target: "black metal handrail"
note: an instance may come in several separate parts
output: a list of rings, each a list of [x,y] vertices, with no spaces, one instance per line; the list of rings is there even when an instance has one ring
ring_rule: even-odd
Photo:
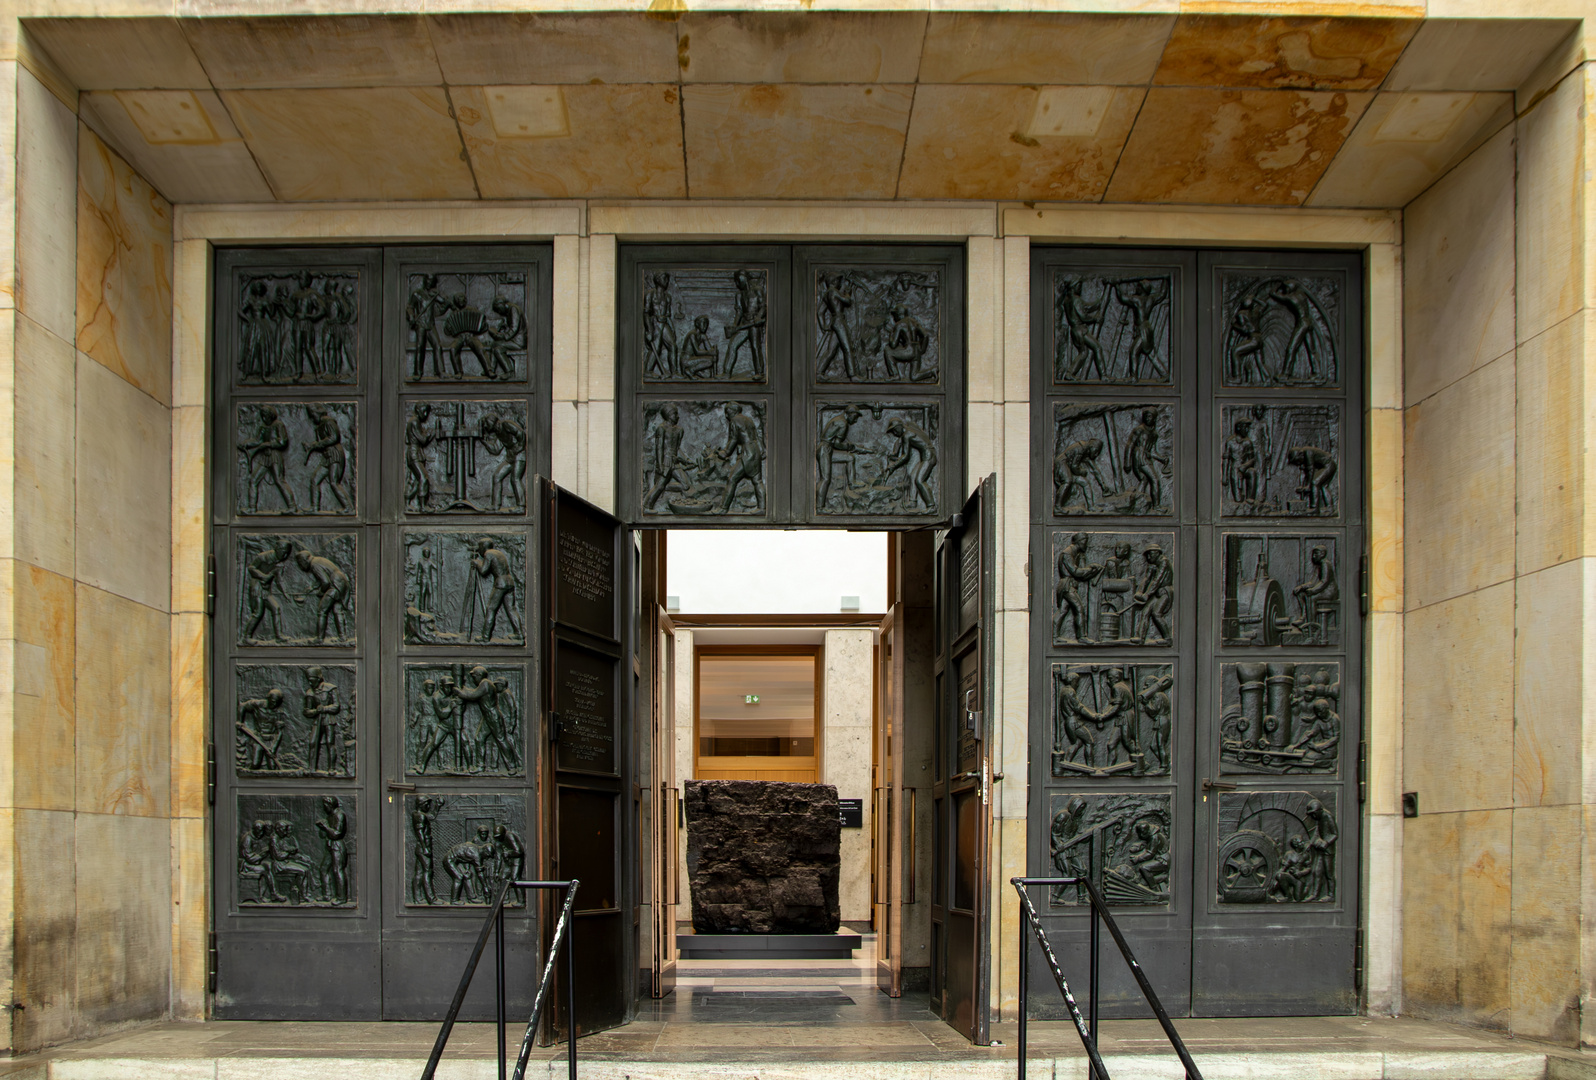
[[[1018,1080],[1026,1080],[1029,961],[1030,950],[1025,928],[1028,923],[1040,946],[1068,1008],[1089,1059],[1089,1080],[1110,1080],[1098,1046],[1099,960],[1099,919],[1105,924],[1185,1069],[1186,1080],[1202,1080],[1201,1074],[1115,921],[1099,889],[1087,875],[1046,878],[1011,877],[1021,902],[1019,955]],[[1081,885],[1086,889],[1090,902],[1089,975],[1089,1021],[1083,1018],[1027,890],[1032,885],[1055,886]]]
[[[490,934],[496,933],[496,1039],[499,1080],[506,1080],[506,952],[504,906],[510,889],[563,889],[565,894],[525,1033],[522,1038],[512,1080],[523,1080],[534,1038],[536,1025],[547,995],[560,945],[563,939],[566,957],[566,986],[568,1062],[569,1080],[577,1079],[574,977],[574,949],[571,914],[579,880],[565,881],[505,881],[488,912],[422,1075],[422,1080],[432,1080],[476,971]]]

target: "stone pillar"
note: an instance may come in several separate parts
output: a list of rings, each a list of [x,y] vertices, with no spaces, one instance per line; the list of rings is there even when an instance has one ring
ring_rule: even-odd
[[[841,870],[839,893],[842,920],[849,923],[869,922],[871,915],[871,859],[873,743],[873,671],[874,637],[872,630],[836,629],[824,632],[823,677],[819,782],[835,786],[840,799],[860,799],[864,808],[863,829],[842,829],[840,850]]]

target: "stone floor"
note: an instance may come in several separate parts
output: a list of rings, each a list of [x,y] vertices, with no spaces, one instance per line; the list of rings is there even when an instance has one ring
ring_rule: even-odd
[[[893,1000],[876,991],[871,938],[852,961],[682,961],[676,993],[643,1006],[635,1023],[578,1041],[579,1071],[584,1080],[1011,1080],[1016,1074],[1015,1024],[995,1025],[996,1047],[975,1047],[931,1014],[924,993]],[[1333,1017],[1265,1020],[1182,1020],[1178,1028],[1207,1080],[1596,1080],[1596,1057],[1440,1024],[1405,1019]],[[433,1024],[212,1022],[155,1024],[0,1065],[3,1080],[382,1080],[415,1080],[438,1030]],[[1113,1021],[1103,1024],[1103,1048],[1110,1075],[1121,1080],[1180,1080],[1181,1070],[1155,1022]],[[1086,1080],[1085,1058],[1072,1026],[1057,1022],[1031,1023],[1028,1080]],[[491,1080],[496,1074],[492,1026],[470,1023],[457,1027],[438,1075],[441,1080]],[[556,1080],[566,1073],[564,1047],[536,1049],[530,1074]]]

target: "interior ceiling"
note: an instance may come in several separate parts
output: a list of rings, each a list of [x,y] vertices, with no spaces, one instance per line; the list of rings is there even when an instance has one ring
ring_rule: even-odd
[[[30,38],[79,92],[81,116],[173,202],[578,198],[953,199],[1398,208],[1514,116],[1514,91],[1575,27],[1569,20],[1446,20],[1002,13],[514,14],[27,20]]]

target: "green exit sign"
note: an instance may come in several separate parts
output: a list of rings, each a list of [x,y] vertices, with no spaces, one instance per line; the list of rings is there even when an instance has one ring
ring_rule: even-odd
[[[745,695],[745,704],[754,705],[758,704],[760,700],[758,694]]]

